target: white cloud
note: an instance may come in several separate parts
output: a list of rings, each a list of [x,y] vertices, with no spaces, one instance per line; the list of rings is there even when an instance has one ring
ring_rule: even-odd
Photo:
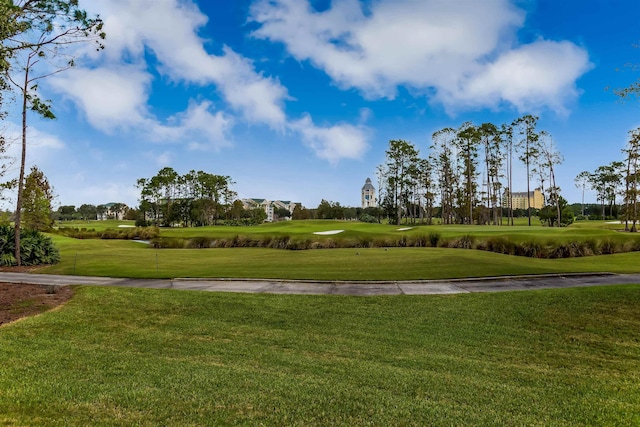
[[[354,159],[360,158],[368,148],[366,128],[353,126],[348,124],[341,124],[325,127],[320,127],[316,126],[307,114],[301,119],[290,124],[291,129],[299,133],[305,144],[309,146],[316,154],[320,158],[325,159],[334,164],[343,158]]]
[[[163,167],[170,166],[172,161],[172,154],[166,151],[158,154],[148,153],[146,157],[153,163],[157,166],[161,168]]]
[[[199,37],[199,30],[209,21],[192,0],[96,0],[89,6],[104,19],[108,39],[104,55],[97,55],[85,50],[87,57],[95,61],[93,69],[78,69],[51,79],[55,89],[73,100],[84,113],[92,126],[107,133],[125,131],[132,132],[146,140],[158,142],[179,142],[193,150],[219,149],[230,145],[232,131],[240,116],[245,122],[265,125],[278,132],[293,131],[298,133],[319,156],[334,162],[343,157],[354,158],[362,154],[367,146],[362,128],[342,124],[334,126],[316,128],[309,116],[294,122],[285,115],[284,102],[290,99],[287,89],[275,78],[266,76],[257,71],[252,61],[224,45],[220,46],[218,55],[204,49],[209,42]],[[213,103],[207,100],[196,102],[192,100],[187,110],[162,122],[151,114],[148,104],[152,88],[153,78],[149,69],[153,65],[172,82],[216,87],[228,110],[213,111]],[[342,143],[328,141],[329,134],[336,136]],[[156,61],[146,60],[152,53]]]
[[[76,192],[71,198],[61,201],[65,204],[75,204],[76,208],[83,204],[92,204],[96,205],[114,202],[119,202],[124,203],[131,207],[137,207],[137,200],[140,196],[139,190],[130,183],[124,183],[105,181],[95,185],[78,187]]]
[[[134,128],[145,122],[148,118],[147,105],[149,86],[151,82],[151,77],[141,66],[117,64],[93,69],[82,68],[70,70],[64,74],[60,74],[50,79],[50,82],[56,90],[63,93],[72,99],[86,115],[89,122],[92,126],[107,133],[111,133],[118,130]]]
[[[456,102],[475,104],[480,100],[504,100],[514,105],[521,111],[534,110],[545,104],[554,110],[561,113],[565,112],[564,100],[577,98],[578,92],[574,81],[590,68],[587,54],[584,50],[569,42],[539,41],[508,51],[486,67],[481,72],[470,79],[464,90],[449,94],[441,94],[448,104]]]
[[[363,10],[363,4],[357,0],[335,0],[330,9],[322,12],[314,11],[307,0],[259,0],[252,8],[252,19],[262,25],[253,33],[255,37],[283,43],[290,54],[300,61],[308,60],[326,73],[342,88],[358,88],[366,98],[393,98],[399,85],[433,95],[449,109],[495,106],[506,101],[521,109],[547,107],[562,112],[567,101],[576,96],[575,82],[590,66],[586,52],[572,43],[538,41],[520,48],[516,44],[516,30],[524,24],[524,13],[507,0],[460,1],[424,0],[380,0],[372,3],[366,14]]]
[[[148,112],[148,101],[151,76],[138,66],[118,66],[89,69],[75,69],[51,79],[51,83],[56,90],[63,93],[80,106],[92,126],[108,134],[118,131],[126,131],[143,134],[145,139],[158,142],[186,143],[187,146],[197,146],[217,149],[231,145],[229,141],[229,133],[233,124],[232,118],[220,111],[212,113],[213,104],[207,101],[199,103],[191,102],[187,110],[169,119],[167,124],[162,123]]]
[[[65,149],[65,145],[60,139],[55,136],[42,131],[30,125],[27,130],[27,156],[25,160],[25,175],[30,173],[30,168],[36,166],[44,172],[47,177],[51,171],[59,165],[59,153]],[[10,122],[5,122],[0,130],[6,142],[6,151],[0,159],[6,169],[6,174],[0,178],[0,182],[6,182],[19,177],[22,145],[22,135],[20,126]],[[0,207],[4,209],[13,209],[17,191],[14,189],[0,192]]]
[[[192,102],[186,113],[179,114],[176,119],[181,123],[181,127],[186,130],[187,135],[192,134],[205,136],[204,141],[196,137],[191,139],[189,143],[189,148],[205,150],[212,148],[217,150],[223,147],[231,145],[229,141],[229,134],[234,122],[233,119],[224,113],[219,111],[214,114],[210,111],[212,104],[208,102],[203,102],[199,104]]]
[[[30,125],[27,129],[27,155],[26,159],[27,173],[30,166],[36,165],[42,167],[56,157],[52,154],[64,149],[65,145],[60,139],[55,136],[42,131]],[[4,137],[7,144],[7,149],[5,154],[13,164],[9,169],[10,174],[18,176],[20,163],[22,144],[22,135],[19,125],[8,123],[2,131]]]
[[[190,1],[166,0],[99,0],[90,6],[104,18],[105,28],[109,35],[106,52],[107,59],[112,62],[120,62],[126,59],[145,65],[144,56],[145,46],[151,50],[159,63],[159,69],[172,80],[205,85],[215,85],[229,105],[246,119],[255,123],[264,123],[275,129],[283,129],[286,118],[283,108],[284,101],[288,99],[287,90],[275,79],[267,77],[256,71],[251,61],[224,45],[221,55],[210,54],[204,48],[205,41],[198,36],[198,30],[207,23],[208,18]]]

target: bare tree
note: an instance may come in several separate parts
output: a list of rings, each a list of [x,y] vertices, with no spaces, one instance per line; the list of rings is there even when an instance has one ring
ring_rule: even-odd
[[[74,59],[69,54],[67,49],[70,45],[81,42],[94,41],[98,49],[104,48],[102,42],[106,34],[102,31],[103,23],[99,18],[89,18],[86,12],[78,7],[78,0],[20,0],[9,5],[3,4],[7,29],[0,33],[2,37],[2,48],[0,52],[0,68],[3,72],[3,82],[10,81],[20,94],[22,115],[22,141],[15,220],[15,256],[17,264],[21,265],[20,246],[20,230],[26,159],[27,135],[27,115],[30,110],[45,118],[55,119],[49,101],[43,100],[37,95],[38,81],[68,69],[74,66]]]
[[[585,190],[590,181],[590,176],[591,174],[587,171],[583,171],[578,174],[574,180],[576,187],[582,189],[582,207],[581,212],[583,217],[585,215],[584,204],[584,198]]]
[[[636,224],[638,219],[638,175],[640,172],[639,162],[640,156],[640,127],[629,132],[629,140],[626,147],[623,151],[626,155],[627,166],[626,169],[625,181],[626,187],[624,196],[626,208],[625,217],[625,230],[636,232],[637,230]],[[628,223],[630,218],[633,224],[629,230]]]
[[[524,162],[526,166],[527,190],[528,224],[531,227],[531,191],[530,186],[531,172],[531,168],[539,154],[539,136],[536,132],[536,128],[538,117],[530,115],[525,115],[515,120],[513,126],[518,129],[521,138],[516,144],[516,145],[520,152],[520,160]]]
[[[549,178],[549,187],[548,189],[549,195],[548,199],[550,204],[556,206],[557,226],[561,225],[560,191],[560,187],[557,185],[555,177],[555,166],[561,164],[564,159],[556,147],[552,137],[547,131],[542,131],[540,134],[540,160],[541,158],[540,167],[542,171],[545,167],[547,169]]]

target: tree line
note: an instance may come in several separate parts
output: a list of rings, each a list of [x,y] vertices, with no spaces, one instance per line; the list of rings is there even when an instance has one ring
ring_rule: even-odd
[[[60,221],[68,221],[77,220],[88,221],[102,219],[117,219],[121,218],[127,220],[136,220],[139,214],[137,209],[128,207],[125,203],[115,203],[108,206],[104,204],[95,205],[91,204],[83,204],[76,208],[76,205],[63,205],[58,208],[56,212],[52,215],[55,220]]]
[[[267,218],[263,208],[245,209],[242,201],[237,199],[237,193],[232,190],[233,180],[227,176],[192,170],[183,175],[178,174],[172,167],[164,167],[154,177],[137,179],[137,187],[141,192],[139,211],[138,225],[148,225],[171,226],[177,224],[184,226],[198,226],[217,225],[222,219],[228,223],[241,225],[260,224]]]
[[[549,214],[546,219],[550,226],[562,224],[562,212],[566,203],[560,195],[560,189],[555,178],[556,167],[564,161],[549,132],[537,130],[538,116],[525,115],[508,124],[497,126],[491,123],[476,125],[466,121],[457,128],[446,127],[433,133],[428,155],[424,158],[413,143],[403,140],[391,140],[386,151],[385,162],[377,167],[380,206],[390,221],[400,224],[403,219],[431,224],[437,212],[443,224],[502,224],[505,212],[508,224],[513,225],[513,171],[515,162],[520,162],[525,166],[527,195],[531,193],[533,179],[542,192]],[[528,199],[527,214],[530,226],[533,210]]]
[[[582,190],[582,215],[585,216],[584,205],[584,194],[587,189],[594,190],[601,209],[600,219],[621,219],[625,221],[625,230],[636,232],[640,212],[638,206],[640,171],[640,128],[628,131],[628,140],[625,146],[621,151],[624,156],[622,160],[613,161],[606,165],[601,165],[593,171],[582,171],[575,178],[576,187]],[[617,205],[618,196],[622,196],[622,205]]]

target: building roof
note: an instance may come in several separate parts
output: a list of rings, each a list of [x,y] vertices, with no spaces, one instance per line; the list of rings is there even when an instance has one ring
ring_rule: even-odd
[[[103,205],[104,206],[107,208],[111,208],[117,204],[121,205],[126,206],[126,204],[118,202],[110,202]]]
[[[375,191],[375,187],[373,186],[370,178],[367,178],[365,184],[362,188],[362,191]]]

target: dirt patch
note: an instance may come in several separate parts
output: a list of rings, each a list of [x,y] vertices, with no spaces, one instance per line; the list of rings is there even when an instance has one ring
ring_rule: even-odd
[[[73,291],[71,287],[67,286],[61,286],[9,283],[0,283],[0,326],[24,317],[36,315],[63,304],[73,296]]]

